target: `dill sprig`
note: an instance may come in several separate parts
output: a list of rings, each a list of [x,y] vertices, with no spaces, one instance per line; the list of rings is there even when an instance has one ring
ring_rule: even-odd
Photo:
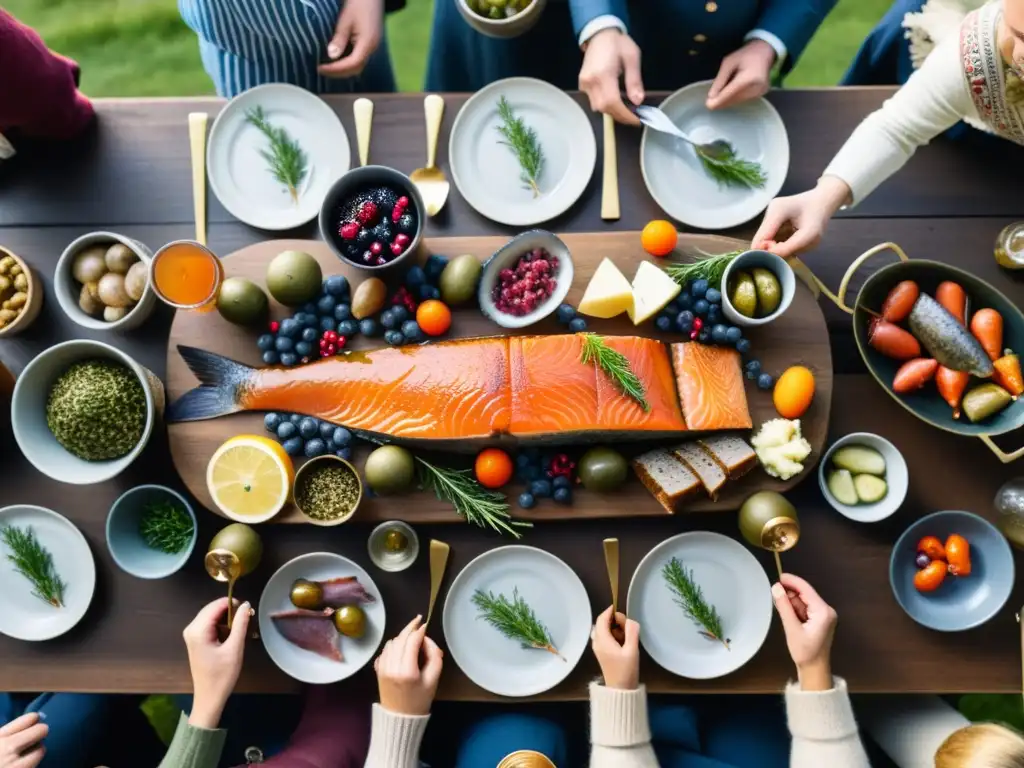
[[[716,156],[696,148],[697,155],[707,174],[721,186],[727,186],[753,188],[762,188],[766,184],[767,176],[763,168],[759,163],[738,157],[731,145]]]
[[[536,616],[533,610],[519,594],[515,588],[511,602],[502,593],[495,597],[493,593],[477,590],[471,599],[479,610],[478,619],[482,618],[506,637],[520,642],[522,647],[544,650],[563,658],[554,644],[547,628]]]
[[[298,204],[298,190],[307,171],[307,155],[295,139],[291,138],[283,128],[275,127],[268,122],[261,106],[257,106],[246,111],[246,120],[264,134],[269,142],[269,148],[259,152],[267,162],[271,173],[277,181],[287,187],[294,203]]]
[[[67,585],[57,574],[50,552],[42,546],[31,528],[22,529],[8,525],[0,528],[0,537],[11,551],[6,556],[18,572],[31,582],[34,588],[33,594],[54,607],[63,607],[63,594]]]
[[[691,621],[700,628],[699,633],[707,639],[720,642],[728,649],[730,641],[724,634],[721,617],[716,608],[706,601],[701,588],[693,579],[693,572],[685,569],[679,560],[674,557],[663,567],[662,574],[674,596],[675,601]]]
[[[645,387],[632,370],[629,360],[621,353],[607,345],[602,337],[591,333],[584,333],[583,338],[581,360],[582,364],[588,364],[592,361],[596,361],[597,365],[611,380],[623,394],[635,400],[645,412],[650,410],[650,406],[645,397]]]
[[[484,528],[489,527],[499,533],[507,533],[518,539],[523,535],[516,528],[532,527],[532,523],[512,520],[510,506],[504,494],[486,489],[473,478],[470,470],[457,470],[437,467],[416,456],[420,468],[420,480],[423,487],[433,491],[439,499],[451,502],[458,514],[471,524]]]
[[[498,102],[498,113],[502,123],[497,129],[504,139],[501,143],[509,147],[516,156],[521,168],[521,180],[527,188],[532,189],[534,197],[538,197],[541,193],[538,183],[544,160],[543,152],[535,130],[525,125],[521,118],[517,117],[505,97],[501,96]]]
[[[194,524],[187,512],[177,504],[165,501],[152,503],[146,506],[140,519],[139,531],[146,545],[151,548],[170,554],[179,553],[187,547],[193,536]]]
[[[706,279],[710,287],[719,289],[726,269],[733,259],[744,251],[734,251],[729,253],[717,254],[707,254],[703,253],[694,261],[687,263],[669,263],[664,268],[665,272],[680,285],[685,287],[687,283],[699,279]]]

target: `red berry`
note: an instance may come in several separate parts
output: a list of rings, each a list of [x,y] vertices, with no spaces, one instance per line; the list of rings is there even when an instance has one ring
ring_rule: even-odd
[[[396,256],[401,255],[405,249],[403,245],[396,241],[397,242],[393,242],[390,247],[392,253]]]
[[[697,330],[692,330],[690,333],[690,339],[693,341],[697,340],[699,333]]]
[[[339,233],[343,240],[350,240],[355,239],[358,234],[360,227],[357,222],[348,222],[340,226]]]
[[[403,211],[396,205],[392,210],[391,215],[391,219],[392,223],[397,223],[403,214]]]
[[[388,262],[387,261],[383,256],[378,256],[376,262],[377,265],[380,266],[384,265]]]
[[[704,322],[701,318],[695,317],[692,323],[693,331],[699,331],[703,328]]]
[[[339,351],[344,348],[347,342],[347,337],[342,335],[337,337],[336,346]]]
[[[365,250],[362,256],[362,260],[367,264],[371,263],[373,259],[373,253],[369,250]]]
[[[360,208],[356,215],[357,221],[364,226],[370,226],[377,220],[378,214],[378,209],[375,203],[366,200]]]
[[[321,350],[325,349],[329,343],[328,339],[324,338],[321,338],[319,342],[319,346]]]
[[[369,251],[374,256],[379,256],[383,250],[383,245],[378,241],[374,241],[371,245]]]
[[[333,330],[329,330],[324,333],[329,342],[336,342],[339,336],[337,332]]]
[[[270,321],[268,328],[271,333],[276,333],[279,329],[279,321]]]
[[[402,233],[395,234],[394,242],[404,247],[408,245],[411,241],[410,237],[406,234]]]
[[[336,350],[336,346],[334,344],[330,344],[326,347],[326,351],[331,355],[335,354]]]
[[[402,208],[406,208],[410,203],[410,199],[406,196],[400,196],[396,202],[396,207]]]

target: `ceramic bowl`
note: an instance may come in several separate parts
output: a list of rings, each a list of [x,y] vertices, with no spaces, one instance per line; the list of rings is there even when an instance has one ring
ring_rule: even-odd
[[[459,11],[466,23],[478,32],[489,37],[502,38],[510,38],[522,35],[534,26],[539,19],[546,5],[547,0],[534,0],[524,9],[512,17],[497,19],[492,19],[482,16],[471,9],[467,0],[454,0]]]
[[[827,450],[818,466],[818,480],[823,495],[830,505],[842,515],[857,522],[869,523],[884,520],[899,510],[907,494],[909,482],[909,475],[906,463],[902,455],[891,442],[877,435],[869,433],[851,433],[839,439]],[[831,459],[836,450],[845,446],[861,446],[878,451],[884,458],[886,465],[885,479],[889,491],[881,501],[872,504],[846,505],[838,501],[830,491],[828,487],[827,479],[832,470]]]
[[[332,250],[342,261],[355,267],[370,272],[380,272],[390,270],[411,259],[419,247],[424,226],[425,208],[421,195],[408,176],[390,167],[371,165],[353,169],[341,176],[328,190],[320,210],[319,223],[322,238],[326,241]],[[405,251],[383,265],[367,264],[360,259],[350,258],[345,252],[345,245],[338,232],[341,209],[348,199],[366,189],[385,185],[410,198],[410,208],[417,213],[417,226]]]
[[[54,289],[57,300],[65,314],[76,324],[92,330],[115,331],[127,331],[138,327],[150,316],[157,303],[157,299],[148,276],[148,268],[152,259],[152,252],[147,246],[135,240],[113,232],[100,231],[84,235],[76,239],[65,249],[57,263],[54,276]],[[132,250],[147,267],[147,284],[141,298],[122,319],[111,322],[87,314],[78,307],[82,285],[74,279],[71,269],[75,255],[87,247],[98,245],[112,245],[119,242]]]
[[[723,274],[721,286],[722,298],[722,310],[728,320],[735,325],[749,327],[766,325],[782,315],[791,305],[796,289],[796,280],[792,269],[784,259],[777,255],[764,250],[751,250],[740,254],[729,263]],[[730,277],[738,272],[753,269],[759,267],[765,268],[773,272],[778,280],[781,292],[781,300],[775,312],[765,316],[753,318],[745,316],[735,309],[730,300],[729,293]]]
[[[926,627],[939,631],[954,632],[975,628],[990,620],[1000,611],[1010,596],[1015,581],[1015,566],[1009,543],[989,521],[971,513],[962,511],[940,511],[917,520],[897,540],[890,559],[890,581],[896,601],[912,619]],[[917,543],[925,536],[934,536],[944,543],[951,534],[959,534],[967,539],[970,550],[972,573],[967,576],[955,577],[948,574],[943,583],[932,593],[920,593],[913,585],[916,568]]]
[[[349,511],[340,517],[328,520],[321,520],[311,517],[302,507],[296,498],[296,506],[310,523],[324,527],[333,527],[346,522],[352,518],[358,508],[364,493],[361,475],[349,461],[333,455],[322,455],[306,462],[296,473],[293,488],[298,490],[305,481],[311,470],[332,463],[337,463],[347,468],[354,476],[358,485],[358,496]]]
[[[16,263],[27,277],[28,286],[26,303],[20,314],[9,324],[0,329],[0,338],[10,337],[22,332],[30,326],[39,314],[42,306],[44,292],[42,284],[38,277],[27,263],[15,254],[0,246],[0,260],[9,257],[14,259]]]
[[[478,299],[482,313],[500,326],[511,329],[523,328],[538,322],[554,312],[565,299],[573,282],[574,268],[570,251],[563,241],[553,234],[543,230],[532,230],[518,234],[485,261],[478,288]],[[491,296],[492,290],[498,282],[499,274],[504,268],[512,268],[522,255],[536,248],[543,248],[551,255],[559,259],[558,269],[555,274],[556,284],[554,292],[530,313],[522,316],[509,315],[498,310]]]
[[[195,546],[197,534],[195,513],[184,497],[172,489],[157,485],[143,485],[131,489],[120,496],[111,507],[106,521],[106,536],[108,548],[116,564],[127,573],[142,579],[160,579],[171,575],[181,569],[187,562]],[[167,553],[147,546],[140,532],[141,520],[148,506],[155,503],[170,503],[184,510],[192,521],[193,529],[191,540],[183,550],[177,553]]]
[[[125,353],[105,343],[83,339],[64,342],[46,349],[29,362],[17,379],[11,402],[12,429],[19,448],[30,463],[44,475],[64,483],[86,485],[102,482],[117,476],[139,456],[151,437],[155,423],[162,415],[165,399],[163,385],[157,377]],[[145,391],[147,413],[145,426],[139,442],[128,454],[116,459],[101,461],[88,461],[73,455],[59,444],[47,426],[46,406],[50,390],[58,377],[73,363],[96,358],[109,359],[123,364],[137,376]]]

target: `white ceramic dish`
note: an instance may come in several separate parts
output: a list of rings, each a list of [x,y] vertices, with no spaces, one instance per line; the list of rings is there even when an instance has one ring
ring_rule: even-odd
[[[442,616],[444,634],[453,660],[472,681],[483,689],[502,696],[521,697],[536,695],[551,689],[564,680],[576,666],[588,645],[593,620],[588,596],[583,583],[567,564],[550,553],[532,547],[512,545],[493,549],[475,558],[454,579],[447,595]],[[472,595],[479,589],[512,599],[515,588],[546,626],[561,657],[544,650],[522,648],[518,642],[508,639],[479,617]]]
[[[99,231],[80,236],[67,246],[57,263],[54,275],[54,291],[59,304],[66,315],[78,325],[93,330],[116,331],[127,331],[138,327],[150,316],[157,303],[157,297],[153,290],[148,269],[152,259],[152,250],[138,241],[113,232]],[[71,267],[75,255],[85,248],[96,245],[111,245],[119,242],[132,250],[147,267],[147,284],[141,298],[121,320],[110,322],[89,315],[81,310],[78,304],[82,286],[72,276]]]
[[[727,265],[722,278],[722,311],[728,320],[737,326],[750,327],[766,325],[779,317],[787,311],[793,300],[796,289],[796,280],[793,270],[783,258],[770,252],[761,250],[751,250],[740,254]],[[781,299],[776,311],[766,316],[754,318],[745,316],[735,309],[729,298],[729,288],[731,276],[737,272],[759,268],[765,268],[774,273],[780,285]]]
[[[42,641],[58,637],[73,628],[85,615],[93,597],[96,577],[95,563],[87,541],[79,530],[65,517],[51,510],[31,505],[14,505],[0,509],[0,527],[11,525],[23,529],[30,528],[42,546],[51,554],[57,575],[67,584],[63,594],[64,607],[54,607],[33,594],[33,587],[7,560],[8,548],[0,539],[0,592],[3,596],[3,608],[0,612],[0,633],[19,640]]]
[[[123,571],[140,579],[160,579],[168,577],[180,570],[189,560],[197,540],[197,528],[195,514],[190,504],[182,495],[167,487],[156,485],[141,485],[128,490],[115,501],[108,514],[105,531],[108,549],[114,561]],[[189,543],[181,551],[174,553],[165,552],[148,546],[139,529],[147,507],[154,503],[173,504],[185,512],[192,522],[192,534]]]
[[[594,172],[597,154],[596,141],[590,119],[581,107],[563,91],[543,81],[530,78],[510,78],[495,82],[478,91],[463,105],[452,126],[449,145],[449,161],[452,179],[466,201],[482,215],[494,221],[513,226],[533,226],[554,218],[568,210],[582,195]],[[538,183],[542,193],[537,197],[520,179],[520,167],[514,154],[502,141],[497,105],[503,95],[518,116],[536,132],[545,158]]]
[[[418,536],[413,528],[405,522],[396,520],[382,523],[375,527],[369,536],[367,546],[369,556],[374,565],[386,572],[401,572],[412,566],[418,556],[420,547]],[[387,534],[392,531],[396,531],[406,536],[407,544],[406,550],[400,553],[389,552],[386,547],[386,540]]]
[[[232,99],[219,114],[212,127],[207,148],[207,172],[211,187],[219,200],[232,215],[251,226],[267,230],[283,230],[300,226],[317,217],[326,194],[332,184],[351,168],[351,152],[347,135],[338,116],[321,98],[298,87],[281,83],[256,86]],[[287,189],[272,177],[260,152],[267,148],[267,139],[258,129],[247,122],[246,111],[261,106],[269,123],[286,131],[307,154],[308,172],[300,187],[298,205],[293,202]]]
[[[554,312],[564,300],[570,290],[574,275],[574,266],[570,251],[563,241],[552,233],[542,230],[532,230],[516,236],[485,261],[478,288],[478,301],[482,312],[500,326],[507,328],[523,328],[538,322]],[[551,255],[559,259],[559,268],[555,275],[557,284],[552,294],[531,313],[521,316],[512,315],[499,311],[491,297],[492,290],[498,281],[499,273],[506,267],[510,268],[527,252],[537,248],[543,248]]]
[[[656,663],[674,674],[691,679],[712,679],[732,673],[753,658],[763,645],[771,624],[773,608],[769,581],[763,568],[749,551],[737,541],[717,533],[697,531],[677,535],[659,544],[644,557],[630,582],[626,613],[641,624],[641,644]],[[673,594],[662,576],[662,568],[674,557],[678,558],[700,586],[707,600],[719,610],[726,636],[731,641],[728,650],[722,643],[706,639],[675,602]]]
[[[897,448],[889,441],[877,435],[869,433],[851,433],[834,442],[825,453],[818,465],[818,480],[823,496],[834,509],[844,516],[857,522],[869,523],[881,521],[891,516],[900,509],[906,497],[909,485],[909,472],[904,458]],[[886,473],[884,478],[888,486],[888,492],[884,498],[874,504],[845,505],[835,499],[828,487],[827,479],[833,468],[831,459],[836,450],[842,447],[854,445],[874,449],[882,455],[886,464]]]
[[[42,473],[55,480],[69,484],[86,485],[102,482],[118,475],[134,461],[144,449],[152,434],[155,421],[162,415],[165,398],[163,384],[150,372],[125,353],[105,343],[84,339],[64,342],[46,349],[29,362],[17,379],[11,401],[11,423],[16,442],[28,461]],[[143,433],[137,445],[127,454],[117,459],[102,461],[87,461],[72,454],[60,445],[47,426],[46,406],[50,391],[57,378],[73,363],[94,358],[112,359],[128,367],[141,381],[146,397],[147,417]]]
[[[258,610],[260,634],[268,654],[279,668],[294,679],[310,684],[328,684],[346,679],[360,670],[374,657],[383,637],[386,621],[386,614],[381,592],[366,570],[348,558],[333,553],[317,552],[296,557],[283,565],[269,579],[261,595]],[[283,637],[270,618],[271,614],[295,609],[289,598],[292,583],[299,578],[318,581],[354,575],[376,601],[362,606],[366,616],[365,636],[359,639],[340,637],[340,646],[344,661],[337,662],[296,646]]]
[[[497,38],[512,38],[522,35],[534,26],[541,16],[548,0],[534,0],[524,9],[512,17],[499,19],[486,18],[470,9],[466,0],[454,0],[459,11],[468,25],[478,32],[487,36]]]
[[[659,106],[676,125],[696,141],[706,142],[721,138],[732,144],[738,156],[761,164],[768,176],[764,188],[754,189],[721,186],[708,176],[690,145],[681,139],[646,128],[643,132],[640,151],[641,169],[646,186],[657,203],[671,217],[687,225],[712,230],[731,228],[747,222],[761,213],[781,189],[788,171],[790,150],[786,128],[779,114],[767,100],[758,98],[728,109],[711,112],[705,105],[711,80],[689,85],[671,94]]]

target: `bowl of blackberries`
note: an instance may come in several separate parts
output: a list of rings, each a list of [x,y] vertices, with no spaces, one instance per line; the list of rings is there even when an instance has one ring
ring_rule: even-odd
[[[552,314],[564,300],[572,283],[574,272],[573,262],[568,247],[554,234],[541,230],[532,230],[517,235],[485,261],[478,289],[478,299],[482,312],[500,326],[511,329],[527,327]]]
[[[393,268],[416,251],[420,242],[423,225],[423,201],[411,180],[399,171],[383,166],[365,166],[349,171],[336,181],[327,193],[320,211],[319,222],[322,236],[340,258],[358,268],[373,271],[383,271]]]

